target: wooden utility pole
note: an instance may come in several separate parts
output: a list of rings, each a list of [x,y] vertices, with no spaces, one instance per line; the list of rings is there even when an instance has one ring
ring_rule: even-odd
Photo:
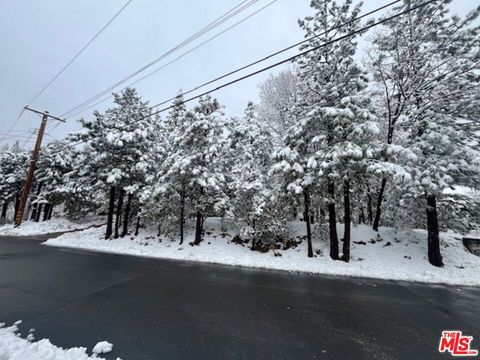
[[[25,182],[23,187],[19,206],[17,211],[15,215],[15,227],[20,226],[23,220],[26,205],[31,188],[32,184],[37,161],[39,156],[42,140],[45,132],[46,124],[49,117],[62,122],[65,122],[65,120],[60,118],[49,115],[47,111],[43,112],[32,109],[25,106],[25,109],[36,113],[42,115],[42,119],[40,127],[38,131],[35,146],[33,151],[32,156],[27,173]]]

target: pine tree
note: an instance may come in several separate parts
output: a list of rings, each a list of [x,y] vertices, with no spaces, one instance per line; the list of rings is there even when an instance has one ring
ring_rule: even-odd
[[[328,193],[328,206],[330,237],[330,255],[332,259],[339,259],[338,239],[336,224],[337,219],[335,203],[337,189],[342,185],[346,199],[350,196],[350,183],[354,177],[354,172],[365,171],[369,159],[373,153],[368,142],[378,130],[368,97],[365,91],[367,80],[366,73],[353,61],[356,50],[355,35],[306,54],[298,60],[299,98],[295,112],[297,123],[288,130],[285,142],[287,147],[277,153],[280,163],[279,168],[285,161],[284,171],[289,172],[290,186],[297,194],[304,193],[305,205],[309,204],[312,190],[326,189]],[[360,21],[352,21],[360,13],[360,5],[352,8],[350,0],[341,5],[331,0],[314,0],[311,4],[315,11],[315,15],[299,22],[307,37],[312,38],[305,47],[314,47],[328,42],[334,38],[357,30],[360,26]],[[351,21],[348,25],[332,33],[329,28]],[[345,246],[345,261],[349,259],[349,246]],[[306,234],[310,233],[308,221]],[[344,242],[348,245],[350,239],[346,238]],[[346,226],[348,236],[349,222]],[[344,218],[349,219],[350,214]]]
[[[249,103],[242,118],[232,120],[229,138],[228,158],[231,163],[229,166],[230,170],[229,193],[231,194],[230,205],[233,218],[239,221],[244,221],[247,226],[240,231],[251,238],[253,251],[268,236],[273,236],[272,231],[275,224],[277,215],[274,200],[274,183],[267,174],[272,164],[271,157],[273,145],[272,134],[263,127],[259,121],[256,109],[253,103]]]
[[[374,228],[378,227],[386,182],[389,176],[401,176],[407,179],[411,177],[414,185],[404,185],[416,200],[421,193],[425,202],[429,260],[432,265],[439,266],[443,264],[440,252],[438,214],[438,201],[445,189],[460,183],[472,184],[476,168],[478,153],[471,145],[474,135],[472,131],[458,124],[459,119],[472,116],[478,106],[478,97],[472,87],[478,82],[479,58],[479,26],[471,26],[478,18],[480,7],[463,19],[456,17],[449,18],[446,2],[430,4],[387,23],[387,32],[379,33],[374,40],[375,51],[372,62],[376,78],[383,85],[388,128],[384,154],[383,176],[379,190]],[[416,5],[419,1],[406,0],[398,10]],[[465,98],[473,100],[470,106],[463,106]]]
[[[178,149],[176,140],[181,135],[185,125],[186,106],[183,102],[183,97],[180,91],[172,105],[173,107],[166,117],[164,121],[160,122],[159,138],[155,148],[156,167],[154,176],[147,177],[147,184],[141,198],[152,220],[166,223],[168,228],[170,223],[178,223],[174,228],[179,230],[180,244],[183,244],[185,219],[188,213],[187,176],[185,172],[177,168],[173,168]]]
[[[128,88],[120,94],[114,94],[114,100],[116,107],[109,109],[103,114],[95,112],[93,121],[80,120],[84,129],[71,137],[76,141],[80,140],[86,142],[82,159],[82,169],[76,169],[98,194],[109,195],[107,228],[106,238],[110,237],[113,231],[112,227],[114,204],[117,197],[117,219],[114,233],[119,236],[119,227],[123,210],[123,198],[122,194],[127,193],[130,200],[138,195],[145,183],[145,178],[153,165],[151,151],[157,140],[158,128],[155,124],[158,119],[152,117],[146,102],[142,102],[134,89]],[[123,221],[128,222],[130,214],[127,214]]]
[[[224,154],[227,141],[224,131],[225,127],[223,118],[218,101],[208,96],[199,100],[199,104],[191,111],[187,111],[173,133],[169,151],[163,164],[164,172],[160,180],[160,193],[164,195],[180,194],[183,202],[189,201],[191,205],[191,211],[195,214],[196,222],[196,227],[194,244],[198,245],[201,241],[203,236],[203,223],[207,214],[220,213],[225,209],[228,199],[225,189],[225,159]]]
[[[18,142],[17,142],[12,145],[3,147],[0,156],[0,200],[2,207],[0,217],[6,219],[10,205],[10,204],[14,203],[14,214],[16,213],[18,206],[30,158],[28,153],[25,149],[21,148]]]
[[[50,219],[54,205],[64,204],[69,208],[72,200],[68,177],[70,173],[74,170],[74,164],[75,150],[66,139],[61,141],[54,141],[43,147],[37,166],[35,177],[38,191],[34,196],[33,209],[31,218],[39,219],[40,213],[39,204],[45,203],[44,210],[44,219]]]

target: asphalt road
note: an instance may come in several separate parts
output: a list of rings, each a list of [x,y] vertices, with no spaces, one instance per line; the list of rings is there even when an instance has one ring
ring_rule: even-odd
[[[46,336],[55,344],[62,347],[85,346],[91,349],[97,341],[108,340],[114,344],[114,351],[106,358],[115,359],[117,355],[124,360],[139,359],[316,359],[446,359],[452,356],[437,352],[441,331],[447,329],[461,329],[465,334],[474,336],[474,348],[480,348],[480,289],[413,284],[352,278],[313,276],[174,261],[159,260],[76,251],[42,246],[39,240],[15,237],[0,237],[0,321],[10,324],[21,318],[23,334],[34,327],[37,340]]]

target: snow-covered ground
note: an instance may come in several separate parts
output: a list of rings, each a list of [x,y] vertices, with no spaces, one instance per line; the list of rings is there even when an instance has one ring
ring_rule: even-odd
[[[108,352],[112,350],[112,345],[105,341],[100,342],[95,345],[92,351],[93,355],[89,356],[85,347],[76,347],[68,349],[63,349],[54,345],[47,339],[42,339],[38,341],[34,341],[33,328],[26,338],[20,337],[18,325],[22,322],[18,320],[15,324],[9,327],[4,327],[4,323],[0,323],[0,360],[74,360],[95,359],[99,360],[103,358],[97,356],[97,354]]]
[[[92,226],[101,224],[105,222],[105,217],[89,216],[81,220],[75,221],[62,218],[54,218],[48,221],[43,222],[43,221],[38,222],[30,221],[24,221],[20,227],[14,228],[13,224],[8,224],[0,225],[0,235],[22,235],[26,236],[69,231],[88,228]]]
[[[193,261],[311,273],[376,278],[433,283],[480,286],[480,258],[468,252],[463,246],[459,236],[451,232],[441,234],[441,246],[445,265],[442,269],[431,266],[427,261],[426,234],[424,230],[397,230],[389,228],[381,228],[378,234],[365,225],[352,228],[352,258],[350,263],[331,260],[328,254],[328,244],[314,239],[315,258],[307,258],[306,242],[302,241],[297,247],[286,250],[279,249],[265,253],[249,250],[249,244],[236,244],[231,241],[236,232],[233,228],[222,231],[221,220],[214,218],[208,218],[205,224],[205,240],[198,246],[192,246],[188,243],[193,240],[193,229],[188,229],[185,243],[180,245],[177,239],[156,236],[156,229],[143,229],[137,237],[130,236],[112,240],[104,240],[104,227],[89,229],[48,240],[45,245],[78,248],[110,253],[135,255],[149,257]],[[304,222],[290,223],[294,236],[303,236],[305,232]],[[343,233],[343,226],[339,223],[338,228],[340,238]]]

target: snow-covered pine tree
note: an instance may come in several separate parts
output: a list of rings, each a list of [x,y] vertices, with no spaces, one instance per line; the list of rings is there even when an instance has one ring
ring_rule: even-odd
[[[166,117],[164,121],[160,122],[159,141],[156,147],[156,162],[155,175],[146,178],[147,183],[142,196],[142,201],[151,218],[159,222],[159,227],[162,228],[162,223],[166,223],[167,227],[167,231],[171,227],[171,223],[178,223],[178,227],[174,225],[174,229],[179,228],[180,244],[183,244],[185,219],[188,210],[187,205],[188,200],[187,187],[187,174],[178,168],[174,168],[175,158],[179,149],[176,146],[176,141],[186,127],[185,117],[187,110],[183,100],[183,96],[180,91],[172,105],[173,107]]]
[[[55,205],[63,204],[70,209],[70,203],[75,197],[71,198],[71,191],[69,184],[68,175],[74,170],[74,159],[76,151],[66,139],[60,141],[54,141],[43,147],[41,154],[37,163],[37,168],[35,175],[37,187],[37,191],[33,205],[31,219],[39,220],[42,208],[39,204],[44,204],[43,208],[44,214],[44,220],[50,219]]]
[[[273,145],[272,134],[261,125],[254,103],[248,103],[244,116],[239,119],[232,119],[231,130],[229,137],[229,152],[228,157],[231,163],[230,182],[229,187],[231,198],[230,202],[232,214],[235,219],[246,223],[246,228],[242,229],[241,233],[248,234],[252,242],[251,247],[253,251],[268,236],[274,237],[274,231],[270,230],[276,226],[279,219],[273,199],[275,182],[267,175],[271,165],[271,157]],[[275,240],[271,238],[269,242]]]
[[[287,133],[285,140],[285,146],[273,153],[274,163],[271,169],[271,174],[277,174],[281,179],[281,186],[284,192],[293,197],[302,197],[304,205],[304,219],[306,222],[307,244],[307,257],[313,257],[312,234],[310,220],[311,206],[311,192],[317,188],[316,177],[309,167],[309,159],[313,152],[307,141],[302,141],[301,136],[293,138]]]
[[[388,125],[386,144],[384,152],[385,167],[377,201],[377,214],[373,227],[378,228],[381,205],[387,177],[392,173],[412,176],[414,186],[408,187],[412,199],[423,198],[426,206],[429,262],[438,267],[443,265],[440,251],[437,203],[446,189],[461,184],[473,187],[478,169],[478,151],[475,147],[475,134],[471,127],[461,126],[458,121],[478,113],[478,97],[475,87],[478,83],[479,59],[479,26],[473,25],[478,18],[480,7],[464,18],[448,16],[447,1],[429,4],[387,23],[387,31],[377,34],[374,43],[375,52],[372,62],[376,78],[383,85]],[[422,2],[414,0],[405,0],[403,5],[397,10],[411,7]],[[465,99],[469,99],[469,106],[465,106]],[[397,135],[394,139],[394,130]]]
[[[122,216],[124,199],[127,194],[127,210],[131,206],[130,202],[134,200],[145,183],[145,177],[149,172],[153,162],[151,157],[152,149],[157,140],[158,129],[157,120],[152,117],[146,102],[143,102],[134,89],[128,88],[120,94],[114,94],[115,107],[107,110],[104,114],[95,111],[93,121],[80,120],[84,129],[73,136],[73,140],[86,142],[83,159],[82,169],[76,170],[90,180],[85,181],[102,193],[109,192],[107,228],[105,237],[109,238],[113,232],[115,237],[120,236],[119,224]],[[124,214],[124,229],[128,229],[128,221],[132,214]],[[118,197],[115,227],[113,230],[113,217],[115,209],[115,201]],[[121,233],[125,235],[125,230]]]
[[[194,245],[198,245],[201,241],[203,236],[203,223],[207,214],[220,213],[225,209],[228,199],[225,189],[225,174],[229,172],[225,168],[225,154],[227,142],[226,129],[218,101],[207,96],[200,99],[198,105],[191,111],[187,111],[174,133],[170,149],[163,164],[165,172],[160,179],[161,192],[165,195],[177,193],[181,190],[184,201],[189,201],[191,205],[191,210],[195,213],[196,225]]]
[[[299,83],[298,101],[294,113],[297,120],[287,133],[286,140],[287,147],[277,152],[280,162],[277,167],[282,168],[291,178],[289,187],[295,188],[295,192],[304,194],[304,203],[309,204],[311,189],[327,189],[330,238],[330,255],[332,259],[339,259],[338,240],[336,224],[335,192],[340,187],[344,188],[345,212],[344,260],[349,261],[349,237],[350,215],[349,200],[352,183],[356,174],[364,170],[373,154],[369,141],[378,130],[368,97],[365,93],[367,78],[365,72],[356,64],[354,57],[356,50],[356,36],[351,36],[343,40],[322,47],[301,57],[297,62]],[[360,11],[360,5],[352,6],[352,0],[339,4],[332,0],[314,0],[310,3],[315,12],[313,16],[299,22],[307,37],[313,37],[303,48],[315,47],[328,42],[335,38],[358,30],[361,25],[359,21],[354,21]],[[346,22],[350,23],[332,32],[328,30]],[[307,236],[309,231],[307,222]]]
[[[17,140],[13,145],[7,145],[2,148],[0,154],[0,201],[2,205],[0,216],[0,218],[6,219],[10,205],[10,204],[14,203],[14,210],[13,214],[15,214],[17,210],[20,197],[25,178],[28,165],[30,159],[29,154],[25,149],[21,148]]]

